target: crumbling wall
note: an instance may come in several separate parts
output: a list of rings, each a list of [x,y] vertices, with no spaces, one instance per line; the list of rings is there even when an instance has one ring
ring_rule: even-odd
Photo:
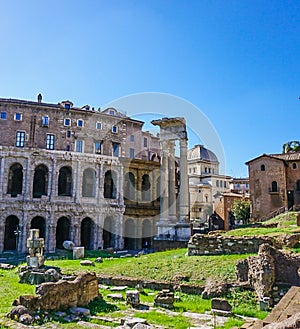
[[[45,310],[57,310],[79,306],[86,306],[91,301],[97,297],[99,297],[98,280],[95,273],[85,273],[80,275],[73,281],[63,281],[42,283],[36,290],[36,296],[20,296],[19,303],[31,310],[36,310],[40,309]]]

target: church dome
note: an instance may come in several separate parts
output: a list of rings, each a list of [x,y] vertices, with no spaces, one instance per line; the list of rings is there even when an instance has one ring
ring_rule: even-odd
[[[195,145],[192,149],[188,150],[187,156],[188,160],[205,160],[211,162],[219,162],[217,156],[210,150],[209,150],[202,145]]]

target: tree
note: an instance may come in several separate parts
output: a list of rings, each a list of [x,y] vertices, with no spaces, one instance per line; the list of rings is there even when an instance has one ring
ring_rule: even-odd
[[[231,210],[236,220],[240,220],[245,224],[249,222],[250,214],[250,202],[247,200],[242,199],[240,200],[235,200],[232,205]]]

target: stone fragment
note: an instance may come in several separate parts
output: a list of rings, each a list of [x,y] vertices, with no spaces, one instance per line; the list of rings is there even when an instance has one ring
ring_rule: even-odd
[[[99,257],[94,261],[98,263],[103,263],[103,261],[102,257]]]
[[[162,308],[172,309],[174,305],[174,293],[167,289],[164,289],[158,293],[154,300],[154,305],[157,307],[164,307]]]
[[[26,307],[22,305],[19,305],[15,307],[8,313],[8,317],[14,320],[16,320],[18,321],[21,316],[29,313],[29,311]]]
[[[115,286],[110,289],[112,291],[124,291],[129,287],[127,286]]]
[[[19,322],[23,323],[24,325],[28,325],[32,324],[34,320],[32,316],[30,314],[26,313],[26,314],[21,315],[19,319]]]
[[[115,300],[124,300],[124,298],[122,294],[114,293],[116,294],[108,294],[107,297],[112,299]]]
[[[84,247],[73,247],[73,258],[74,260],[79,259],[80,259],[84,258],[84,254],[85,250]]]
[[[80,261],[80,265],[83,266],[95,266],[95,263],[93,261],[87,260],[82,260],[84,261]]]
[[[139,291],[135,290],[128,290],[130,291],[126,291],[126,303],[134,307],[138,307],[140,304],[140,296]]]
[[[72,307],[74,308],[70,308],[70,312],[73,314],[81,316],[89,316],[90,314],[90,310],[86,308],[80,307]]]
[[[226,312],[230,312],[232,311],[232,307],[226,299],[220,298],[213,298],[212,301],[212,307],[211,305],[212,310],[222,311]]]
[[[48,282],[55,282],[59,281],[60,277],[60,274],[54,269],[48,269],[45,273],[45,281]]]
[[[228,291],[228,287],[227,283],[222,281],[218,282],[211,278],[208,278],[205,285],[205,288],[201,295],[203,299],[208,299],[222,296]]]

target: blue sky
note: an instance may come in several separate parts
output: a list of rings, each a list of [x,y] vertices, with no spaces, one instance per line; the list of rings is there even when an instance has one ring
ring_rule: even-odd
[[[299,121],[300,102],[298,98],[300,94],[299,82],[300,76],[300,1],[276,0],[177,1],[159,0],[120,1],[82,0],[55,0],[33,1],[0,0],[0,97],[34,100],[40,91],[43,95],[43,101],[55,103],[69,98],[77,106],[88,104],[97,108],[128,95],[147,92],[156,92],[174,95],[191,103],[201,111],[215,128],[223,145],[226,159],[226,173],[238,177],[247,175],[246,161],[265,153],[281,153],[282,143],[292,140],[300,140]]]

